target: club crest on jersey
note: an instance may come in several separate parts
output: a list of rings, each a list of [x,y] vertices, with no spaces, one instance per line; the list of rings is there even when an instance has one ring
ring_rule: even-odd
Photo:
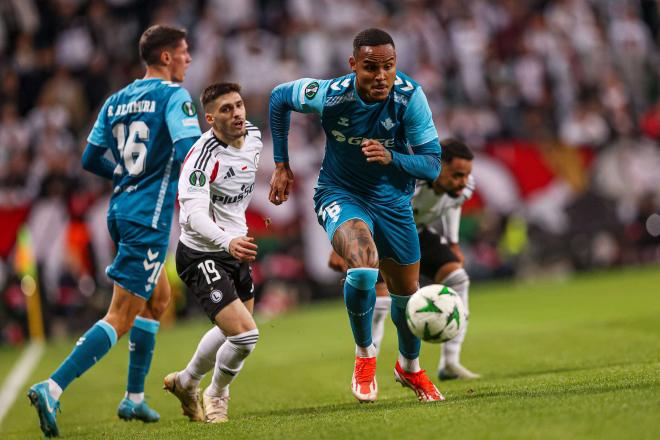
[[[389,117],[382,121],[381,122],[381,123],[384,127],[388,131],[392,129],[395,125],[392,121],[390,117]]]
[[[193,116],[197,114],[196,108],[193,102],[189,101],[187,101],[182,104],[182,111],[188,116]]]
[[[306,86],[304,93],[306,98],[309,99],[313,99],[316,95],[319,89],[319,83],[315,81],[313,81]]]
[[[218,303],[222,300],[223,296],[222,292],[218,290],[213,290],[210,294],[210,298],[212,302],[217,303]]]
[[[202,187],[205,185],[206,181],[206,177],[202,171],[198,170],[194,170],[190,175],[189,177],[189,181],[191,185],[195,186]]]

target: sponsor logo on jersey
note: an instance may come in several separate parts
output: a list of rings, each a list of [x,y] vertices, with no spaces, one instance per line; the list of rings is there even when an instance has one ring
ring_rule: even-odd
[[[189,101],[187,101],[182,104],[182,110],[186,115],[191,117],[195,115],[196,115],[197,111],[195,106],[193,102]]]
[[[316,95],[319,89],[319,83],[315,81],[313,81],[306,86],[304,93],[306,98],[309,99],[313,99]]]
[[[332,130],[331,133],[334,138],[337,142],[343,143],[347,143],[351,145],[360,146],[365,139],[372,139],[368,137],[359,136],[347,138],[343,133],[337,130]],[[388,139],[374,139],[382,144],[387,148],[394,148],[395,142],[393,138]]]
[[[340,117],[338,122],[337,124],[344,127],[349,127],[350,123],[350,122],[349,118],[345,117]]]
[[[210,298],[212,302],[217,303],[218,303],[222,300],[223,296],[222,292],[218,290],[213,290],[210,294]]]
[[[219,194],[214,194],[211,198],[213,203],[217,203],[223,205],[235,203],[240,201],[247,197],[254,189],[255,184],[253,183],[250,185],[242,185],[240,194],[234,196]]]
[[[206,178],[203,172],[199,170],[195,170],[190,174],[189,179],[190,184],[194,186],[202,187],[204,186],[206,182]]]

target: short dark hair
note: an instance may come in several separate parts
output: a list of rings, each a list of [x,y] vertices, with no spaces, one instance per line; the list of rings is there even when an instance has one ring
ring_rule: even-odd
[[[160,63],[160,56],[163,50],[170,49],[176,47],[180,41],[186,38],[187,32],[183,29],[161,25],[153,25],[144,31],[141,36],[139,42],[139,51],[141,59],[148,65],[156,65]]]
[[[358,33],[353,40],[353,44],[354,56],[358,52],[360,47],[367,46],[376,46],[390,44],[395,47],[392,37],[386,31],[376,28],[368,28]]]
[[[449,163],[456,157],[468,160],[474,160],[474,155],[466,144],[456,139],[452,138],[448,138],[443,140],[440,142],[442,150],[441,157],[442,162]]]
[[[216,83],[212,84],[205,88],[201,95],[200,100],[205,111],[206,111],[209,105],[219,97],[226,94],[234,92],[240,93],[241,89],[240,85],[236,83],[222,82],[224,83]]]

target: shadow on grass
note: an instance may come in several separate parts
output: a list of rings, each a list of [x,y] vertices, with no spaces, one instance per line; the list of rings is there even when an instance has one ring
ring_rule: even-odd
[[[479,390],[478,382],[474,382],[474,386],[464,393],[459,395],[453,395],[444,402],[432,404],[421,404],[414,400],[407,398],[380,400],[373,404],[346,403],[259,411],[247,412],[242,416],[256,419],[276,417],[325,416],[329,414],[348,413],[357,412],[370,414],[393,410],[414,408],[422,405],[426,407],[436,406],[440,408],[453,406],[453,404],[485,399],[499,399],[503,398],[519,400],[545,398],[551,398],[561,396],[580,396],[613,393],[618,391],[660,388],[660,382],[650,379],[635,384],[623,383],[590,384],[586,382],[570,384],[560,384],[533,389],[528,388],[504,390]]]
[[[411,408],[420,406],[421,404],[415,400],[408,398],[401,398],[399,399],[384,399],[371,404],[361,404],[357,402],[346,403],[292,408],[247,412],[243,415],[247,417],[262,418],[266,417],[293,416],[307,416],[354,412],[370,413],[379,412],[386,410]],[[426,404],[430,406],[436,404]]]

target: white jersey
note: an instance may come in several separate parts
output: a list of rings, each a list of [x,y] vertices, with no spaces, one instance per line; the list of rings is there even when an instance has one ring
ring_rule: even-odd
[[[179,220],[181,228],[180,241],[185,245],[198,251],[213,252],[224,250],[191,227],[190,214],[185,207],[188,200],[201,199],[208,201],[208,215],[228,236],[235,237],[248,235],[245,212],[250,202],[255,185],[255,178],[261,151],[263,146],[259,129],[246,121],[247,132],[243,146],[239,148],[229,145],[217,138],[211,129],[204,133],[193,146],[184,163],[178,185],[180,209]]]
[[[447,194],[437,195],[427,182],[419,182],[412,203],[415,222],[418,227],[427,226],[431,226],[441,235],[443,243],[458,243],[461,211],[463,203],[470,198],[471,198],[475,188],[475,183],[474,178],[470,175],[466,186],[458,197],[454,198]]]

